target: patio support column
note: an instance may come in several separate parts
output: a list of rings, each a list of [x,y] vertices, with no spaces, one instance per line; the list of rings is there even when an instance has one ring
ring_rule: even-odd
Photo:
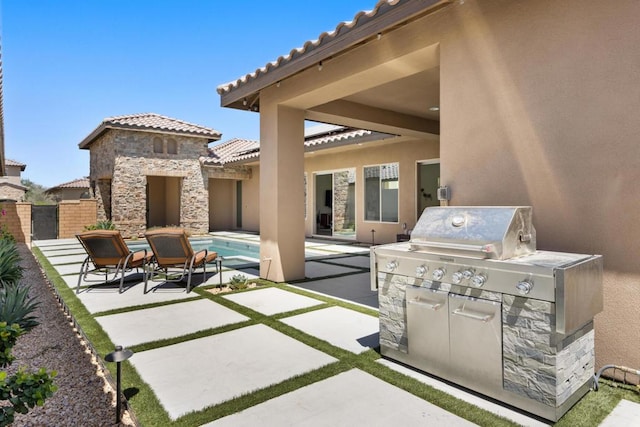
[[[305,255],[304,250],[305,234],[304,211],[304,111],[279,105],[275,102],[269,102],[269,96],[263,92],[261,97],[260,132],[260,277],[277,282],[301,279],[305,278]]]

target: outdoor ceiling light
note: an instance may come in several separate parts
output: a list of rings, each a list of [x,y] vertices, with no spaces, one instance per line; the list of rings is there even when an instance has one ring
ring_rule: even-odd
[[[318,64],[318,71],[322,71],[323,65],[322,61],[321,60]]]
[[[429,111],[435,112],[439,112],[440,111],[440,107],[438,106],[431,106],[430,108],[429,106]]]

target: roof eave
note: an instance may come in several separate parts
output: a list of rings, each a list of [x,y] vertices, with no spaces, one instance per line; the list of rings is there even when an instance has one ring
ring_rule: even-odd
[[[417,16],[429,14],[441,6],[451,3],[451,0],[398,0],[396,4],[384,10],[380,9],[386,4],[390,3],[386,0],[380,0],[376,6],[377,13],[360,25],[356,25],[352,28],[342,27],[345,31],[339,33],[325,43],[321,43],[316,47],[312,47],[298,57],[290,60],[284,64],[272,68],[268,67],[264,72],[257,72],[253,77],[246,75],[247,81],[233,88],[234,82],[218,87],[222,107],[246,109],[242,101],[248,97],[256,96],[263,89],[317,64],[317,63],[357,45],[385,30]]]
[[[105,124],[103,123],[78,144],[80,149],[89,149],[91,144],[109,129],[113,129],[137,131],[153,133],[187,136],[206,139],[208,143],[214,142],[220,140],[223,135],[219,133],[215,135],[204,135],[196,133],[149,128],[129,125],[119,125]]]

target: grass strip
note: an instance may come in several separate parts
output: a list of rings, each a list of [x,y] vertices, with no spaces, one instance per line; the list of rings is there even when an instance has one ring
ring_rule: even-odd
[[[161,340],[132,347],[137,353],[202,337],[226,332],[254,324],[261,323],[309,346],[332,356],[340,361],[284,381],[184,416],[175,421],[171,420],[153,392],[129,362],[122,363],[124,392],[137,418],[142,425],[190,426],[203,424],[237,412],[299,388],[328,378],[350,369],[357,368],[463,418],[482,426],[511,426],[515,424],[505,419],[445,393],[379,363],[380,355],[371,349],[359,354],[352,353],[294,328],[280,321],[285,318],[333,306],[339,306],[376,317],[378,311],[303,290],[284,284],[276,284],[262,279],[256,280],[261,286],[232,293],[255,291],[267,287],[274,287],[318,300],[319,305],[268,316],[222,297],[228,294],[212,294],[206,290],[217,286],[202,286],[193,290],[200,296],[185,300],[157,303],[90,314],[37,247],[32,250],[53,286],[91,345],[98,354],[106,354],[113,350],[113,344],[94,318],[97,315],[107,315],[193,300],[204,297],[244,315],[250,320],[194,333],[181,337]],[[579,426],[598,426],[622,398],[640,403],[640,394],[637,387],[625,386],[613,381],[601,379],[599,392],[591,391],[570,410],[556,425],[560,427]],[[105,363],[110,371],[115,371],[115,364]]]
[[[304,374],[292,377],[277,384],[242,395],[230,400],[181,417],[172,425],[177,426],[189,426],[200,425],[241,411],[282,395],[296,390],[300,388],[334,376],[349,369],[347,365],[339,361]]]
[[[117,364],[104,362],[104,356],[114,350],[114,345],[102,328],[80,301],[73,290],[69,288],[47,259],[37,247],[33,247],[32,252],[40,264],[59,297],[63,300],[67,309],[72,315],[87,343],[101,359],[103,364],[108,370],[113,379]],[[121,364],[122,374],[122,389],[136,417],[142,425],[170,425],[170,420],[166,412],[149,386],[145,383],[131,364],[127,361]]]

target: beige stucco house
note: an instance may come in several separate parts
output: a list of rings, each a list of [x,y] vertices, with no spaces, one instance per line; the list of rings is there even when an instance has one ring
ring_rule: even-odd
[[[90,181],[89,177],[84,177],[63,183],[47,189],[45,193],[53,198],[57,202],[65,200],[75,200],[91,198],[92,197],[90,189]]]
[[[80,149],[90,149],[90,187],[98,203],[98,220],[111,220],[125,236],[137,236],[143,234],[148,228],[173,225],[183,227],[193,233],[206,233],[209,229],[208,178],[201,168],[200,157],[207,156],[209,143],[220,139],[221,134],[214,129],[151,113],[105,118],[79,145]]]
[[[9,159],[6,159],[4,163],[4,168],[6,175],[0,177],[0,199],[7,200],[24,201],[26,191],[28,188],[21,184],[21,173],[26,169],[26,165],[22,163]]]
[[[304,186],[304,236],[322,236],[368,243],[375,242],[394,241],[414,225],[416,216],[426,207],[439,204],[436,195],[439,174],[438,145],[434,142],[424,144],[411,138],[405,138],[384,133],[325,124],[307,125],[304,131],[304,175],[301,182]],[[209,156],[201,161],[206,170],[242,168],[244,175],[233,179],[209,179],[210,206],[210,225],[212,230],[240,229],[260,232],[260,141],[233,139],[211,147]],[[404,202],[399,201],[399,185],[401,178],[406,191]],[[410,195],[419,195],[409,201]]]
[[[407,222],[409,229],[418,217],[418,163],[440,161],[440,184],[451,188],[450,205],[532,205],[539,249],[604,254],[604,310],[595,320],[597,365],[611,363],[640,367],[637,339],[640,335],[640,227],[635,215],[640,212],[639,123],[634,114],[640,109],[640,25],[640,1],[617,0],[614,7],[603,1],[478,0],[380,1],[375,7],[262,68],[218,88],[222,106],[260,113],[260,188],[254,192],[260,202],[261,276],[278,281],[304,278],[304,237],[313,229],[314,217],[309,200],[322,200],[323,194],[315,194],[310,170],[336,171],[355,169],[356,221],[363,222],[356,234],[376,229],[381,241],[390,241],[401,223]],[[305,119],[399,136],[379,143],[352,155],[310,157],[304,145]],[[386,222],[383,216],[370,216],[363,200],[365,167],[383,166],[398,163],[398,220]]]

